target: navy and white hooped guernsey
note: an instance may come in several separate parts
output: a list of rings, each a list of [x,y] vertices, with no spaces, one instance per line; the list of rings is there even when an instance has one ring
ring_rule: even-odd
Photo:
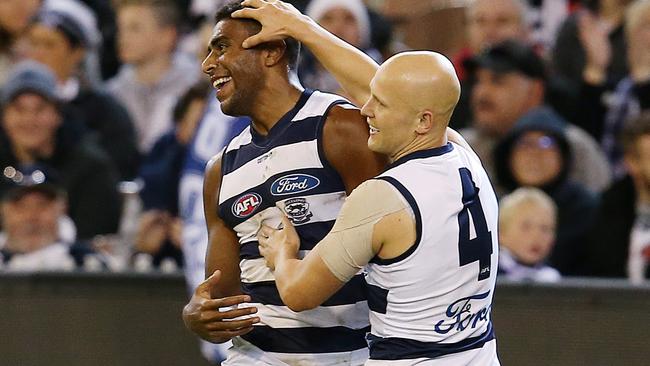
[[[346,197],[345,188],[341,179],[325,158],[322,143],[322,130],[328,112],[335,104],[344,108],[356,108],[339,96],[315,91],[305,90],[295,107],[279,120],[266,136],[260,136],[250,125],[227,146],[222,157],[222,181],[219,196],[219,214],[229,227],[233,228],[239,238],[241,280],[243,291],[252,297],[251,305],[257,307],[261,323],[242,338],[262,350],[285,362],[297,354],[308,357],[312,365],[333,365],[332,359],[339,359],[349,353],[367,353],[365,335],[369,330],[368,307],[364,290],[365,282],[362,275],[356,276],[320,307],[296,314],[282,303],[273,276],[259,252],[256,234],[262,223],[276,227],[280,221],[280,208],[284,211],[295,226],[301,240],[300,254],[301,258],[330,231]]]
[[[417,237],[415,243],[407,252],[391,260],[374,259],[366,266],[371,332],[368,336],[370,355],[369,365],[374,365],[373,360],[404,360],[400,365],[410,364],[406,360],[412,360],[415,365],[498,365],[490,312],[497,274],[498,240],[497,231],[498,209],[496,197],[487,175],[475,153],[452,143],[441,147],[412,153],[394,162],[377,178],[392,184],[411,206],[416,222]]]

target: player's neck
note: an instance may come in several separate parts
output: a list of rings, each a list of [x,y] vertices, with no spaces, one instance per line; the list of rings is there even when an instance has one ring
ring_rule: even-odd
[[[407,155],[417,151],[427,150],[437,148],[446,145],[448,141],[446,131],[444,134],[428,135],[420,135],[415,138],[412,142],[407,145],[402,149],[389,157],[390,164]]]
[[[296,105],[302,93],[302,88],[286,81],[278,83],[268,83],[263,91],[259,93],[255,106],[250,116],[252,118],[253,124],[257,132],[261,134],[267,134],[270,129],[289,111]]]

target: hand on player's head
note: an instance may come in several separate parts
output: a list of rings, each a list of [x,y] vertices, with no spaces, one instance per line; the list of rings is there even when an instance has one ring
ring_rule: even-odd
[[[242,45],[245,48],[251,48],[266,42],[282,40],[292,36],[292,26],[303,16],[293,5],[279,1],[251,0],[245,0],[240,4],[247,8],[236,11],[232,14],[232,18],[247,18],[257,20],[262,26],[262,30],[258,33],[246,39]]]

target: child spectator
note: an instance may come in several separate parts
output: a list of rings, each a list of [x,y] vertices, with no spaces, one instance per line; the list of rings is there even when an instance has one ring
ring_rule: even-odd
[[[544,263],[554,246],[556,231],[556,205],[549,196],[539,189],[535,188],[520,188],[502,198],[500,203],[499,226],[499,239],[501,247],[499,254],[499,274],[503,277],[515,280],[530,280],[538,282],[551,282],[560,280],[560,272]]]

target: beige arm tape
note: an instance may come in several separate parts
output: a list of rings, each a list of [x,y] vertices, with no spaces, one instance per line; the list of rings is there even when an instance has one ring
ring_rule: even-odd
[[[406,209],[410,210],[410,206],[396,189],[389,183],[382,180],[372,179],[363,183],[354,190],[346,200],[330,233],[314,248],[332,273],[343,282],[348,281],[375,256],[372,240],[374,227],[377,222],[389,214]]]

